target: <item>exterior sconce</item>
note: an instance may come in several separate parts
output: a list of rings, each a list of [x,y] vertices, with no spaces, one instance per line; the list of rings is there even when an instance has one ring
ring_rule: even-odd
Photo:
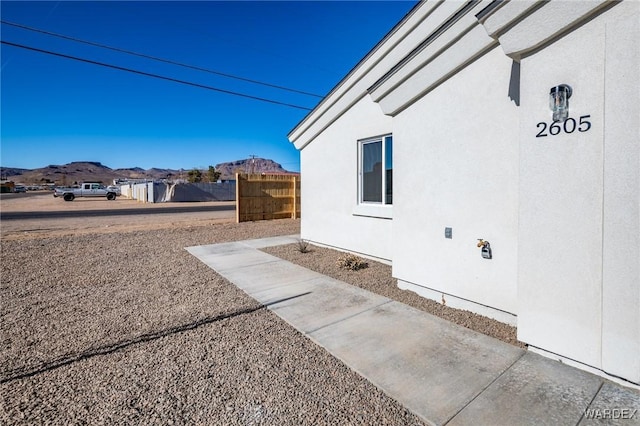
[[[481,254],[482,258],[487,259],[492,259],[492,251],[489,242],[482,239],[478,239],[477,247],[481,248]]]
[[[549,106],[553,113],[553,121],[564,122],[568,116],[569,103],[568,101],[572,94],[572,89],[569,85],[561,84],[551,88],[549,96]]]

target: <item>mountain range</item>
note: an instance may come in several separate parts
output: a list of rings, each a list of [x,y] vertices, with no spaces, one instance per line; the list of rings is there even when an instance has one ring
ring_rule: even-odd
[[[35,184],[54,183],[58,185],[66,185],[84,181],[102,182],[109,185],[114,179],[145,179],[156,180],[167,179],[172,180],[187,179],[190,169],[167,169],[157,168],[143,169],[139,167],[112,169],[98,162],[86,161],[76,161],[61,165],[50,165],[36,169],[27,169],[4,167],[0,167],[0,177],[4,180],[11,180],[17,183],[30,185]],[[221,173],[221,179],[235,179],[235,173],[290,173],[279,164],[269,159],[253,158],[217,164],[213,167]],[[203,169],[201,174],[206,175],[208,169]]]

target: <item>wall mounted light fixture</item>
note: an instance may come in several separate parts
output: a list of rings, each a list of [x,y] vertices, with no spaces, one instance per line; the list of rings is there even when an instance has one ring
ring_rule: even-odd
[[[564,122],[568,115],[569,103],[568,101],[572,94],[572,88],[566,84],[561,84],[551,88],[549,95],[549,106],[553,113],[553,121]]]

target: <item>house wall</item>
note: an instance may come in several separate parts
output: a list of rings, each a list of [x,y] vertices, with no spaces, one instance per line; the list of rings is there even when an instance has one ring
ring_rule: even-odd
[[[619,20],[605,25],[605,96],[604,177],[603,270],[603,304],[602,369],[608,373],[640,383],[640,347],[640,84],[640,48],[638,42],[640,38],[640,6],[636,1],[634,10],[622,9]]]
[[[393,274],[399,286],[444,303],[518,325],[518,337],[532,349],[587,369],[595,369],[640,384],[640,95],[639,2],[597,0],[586,2],[493,2],[488,0],[477,3],[447,2],[420,3],[412,15],[343,81],[289,136],[301,150],[303,181],[303,238],[393,261]],[[394,204],[387,219],[362,216],[363,210],[357,206],[357,140],[392,132],[394,144]],[[569,84],[573,89],[567,123],[552,126],[548,90],[559,84]],[[493,259],[483,259],[476,243],[481,238],[491,243]],[[452,228],[452,238],[445,238],[445,228]],[[388,62],[402,57],[396,65]]]
[[[368,216],[357,209],[358,169],[357,149],[359,140],[392,132],[391,118],[382,114],[378,105],[372,102],[368,97],[364,97],[327,128],[310,144],[301,151],[301,172],[304,177],[301,182],[303,196],[302,201],[301,238],[337,248],[360,253],[387,261],[391,261],[391,219]]]
[[[476,306],[470,309],[513,323],[495,310],[516,314],[517,308],[518,134],[518,106],[508,97],[513,62],[497,47],[394,117],[394,202],[393,235],[393,276],[399,279],[400,286],[454,306],[464,300],[473,301]],[[483,259],[477,244],[481,238],[489,241],[493,252],[493,259]],[[452,227],[452,239],[445,238],[445,227]],[[495,309],[484,312],[481,304]]]
[[[519,277],[518,338],[546,351],[640,383],[640,200],[639,155],[640,111],[638,28],[639,8],[636,2],[623,2],[536,53],[524,58],[521,65],[522,81],[519,233],[518,256]],[[549,88],[562,83],[569,84],[573,89],[570,105],[570,118],[591,122],[589,131],[561,132],[556,136],[537,137],[540,122],[551,123],[548,99]]]

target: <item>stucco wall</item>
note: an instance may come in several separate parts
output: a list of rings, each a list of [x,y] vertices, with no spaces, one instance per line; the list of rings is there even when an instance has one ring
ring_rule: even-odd
[[[393,275],[400,280],[444,293],[455,296],[511,313],[516,313],[517,254],[518,124],[517,105],[508,97],[513,61],[495,48],[394,118],[394,174]],[[490,241],[494,259],[483,259],[477,244],[479,237]],[[452,227],[452,239],[445,238],[445,227]]]
[[[640,93],[638,87],[640,64],[638,60],[638,3],[624,2],[533,55],[522,60],[522,116],[521,125],[519,241],[518,250],[519,280],[518,335],[521,340],[545,350],[638,382],[640,378],[640,309],[639,147]],[[542,127],[539,122],[551,123],[547,98],[550,88],[561,83],[569,84],[573,89],[570,105],[570,118],[592,124],[587,131],[560,132],[556,136],[536,137]]]
[[[605,26],[605,91],[604,205],[603,244],[603,305],[602,368],[612,374],[630,378],[640,384],[640,349],[640,84],[640,47],[638,43],[640,39],[640,5],[636,3],[634,12],[624,12],[621,19]]]
[[[392,132],[391,118],[382,114],[378,105],[372,102],[368,97],[364,97],[301,151],[302,195],[301,238],[342,249],[356,252],[391,261],[391,220],[356,215],[358,180],[357,181],[358,162],[357,158],[358,140]]]
[[[302,237],[309,240],[393,261],[393,274],[400,286],[440,301],[508,321],[517,321],[519,339],[549,355],[640,383],[640,116],[639,1],[610,2],[601,0],[591,2],[496,3],[480,28],[475,11],[452,23],[445,33],[419,48],[381,79],[381,65],[363,73],[356,86],[341,85],[333,95],[343,105],[312,113],[290,136],[302,150],[303,202]],[[391,220],[357,215],[357,140],[389,133],[394,135],[394,203]],[[572,86],[569,121],[553,128],[548,98],[549,90],[560,83]],[[397,29],[393,36],[400,39],[405,32],[426,35],[437,28],[429,20],[434,14],[417,12],[411,17],[420,25]],[[483,259],[476,244],[479,237],[492,243],[493,259]],[[347,107],[361,96],[365,81],[374,84],[368,88],[370,95]],[[444,238],[447,227],[452,228],[452,239]],[[446,7],[456,8],[462,3],[445,2]],[[383,45],[378,53],[393,48]]]

